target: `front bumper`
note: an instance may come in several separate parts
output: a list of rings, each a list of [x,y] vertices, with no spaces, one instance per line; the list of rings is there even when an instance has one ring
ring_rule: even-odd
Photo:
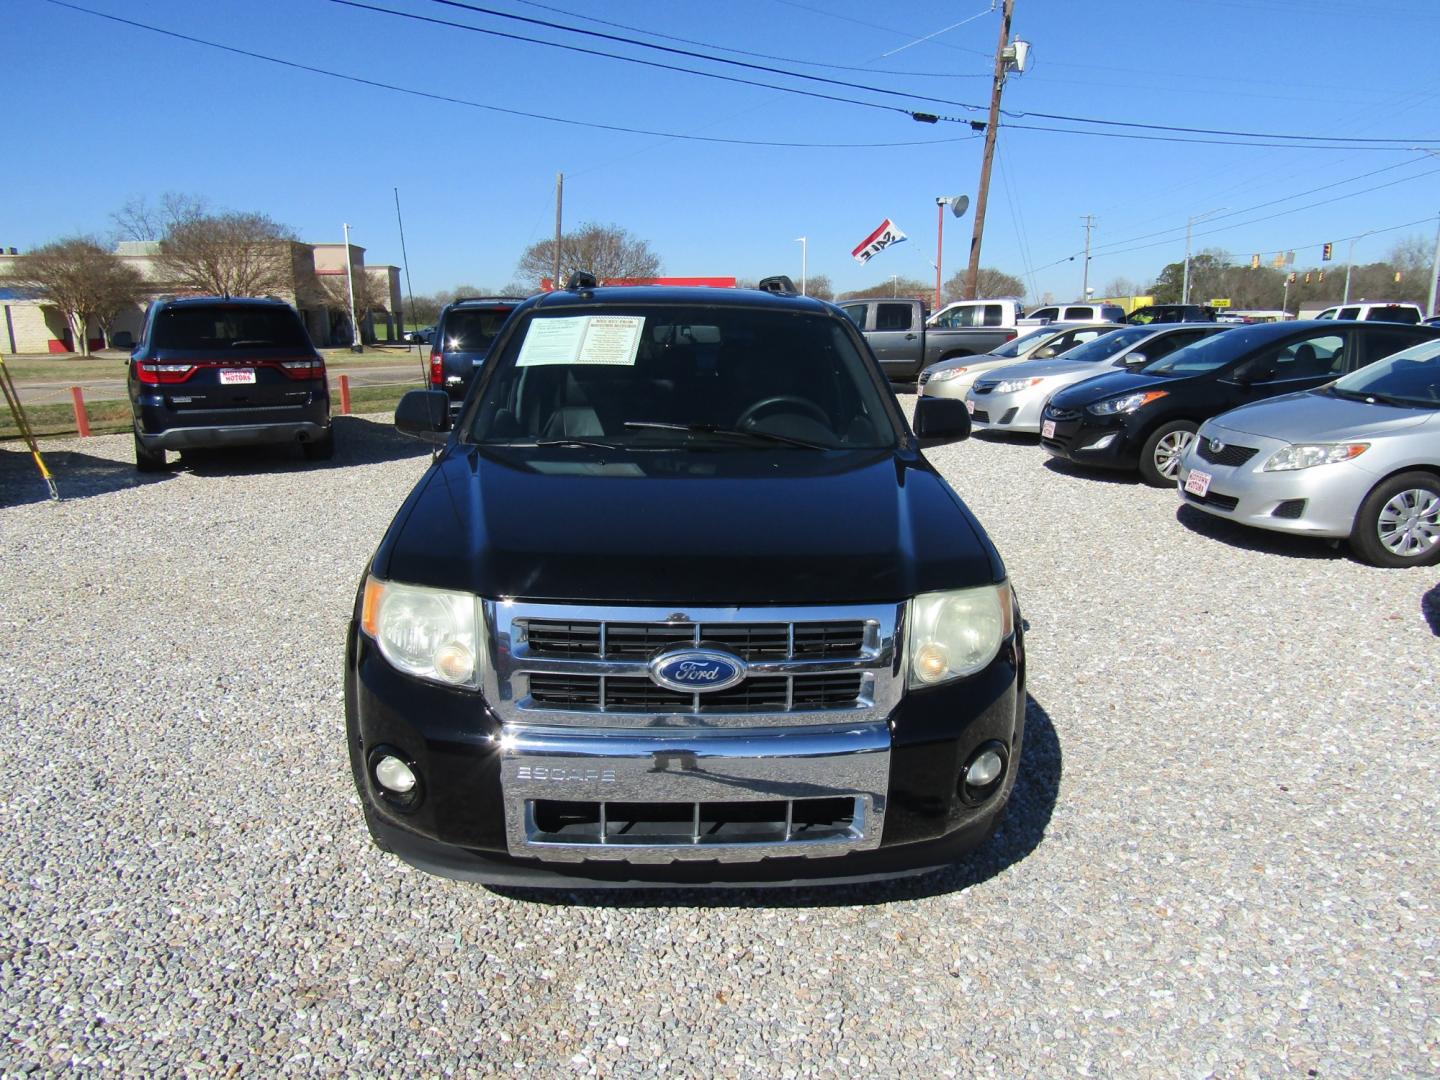
[[[370,640],[352,626],[346,668],[347,729],[353,774],[373,834],[384,847],[421,869],[451,877],[514,885],[741,885],[854,881],[919,873],[947,864],[984,840],[998,823],[1019,769],[1025,703],[1022,641],[1018,632],[983,673],[958,683],[906,695],[885,721],[802,728],[565,728],[504,724],[479,693],[446,688],[408,677],[388,665]],[[780,836],[771,821],[740,825],[740,834],[709,843],[699,819],[718,805],[790,806],[798,830],[810,805],[831,804],[852,798],[854,817],[793,836]],[[696,842],[629,844],[583,809],[597,804],[623,806],[630,815],[638,804],[696,807]],[[985,745],[999,746],[1007,764],[1001,782],[976,806],[961,797],[959,778],[970,757]],[[376,785],[370,765],[376,752],[398,752],[419,776],[419,799],[402,806]]]
[[[976,430],[996,430],[1039,433],[1041,425],[1041,414],[1050,391],[1042,385],[1008,393],[982,392],[972,387],[966,402],[973,401],[972,428]]]
[[[1138,449],[1129,437],[1127,416],[1096,417],[1083,409],[1073,410],[1058,409],[1053,405],[1046,405],[1041,415],[1041,445],[1049,454],[1080,464],[1119,469],[1136,469],[1138,462]],[[1048,436],[1045,432],[1046,423],[1054,423],[1054,428]]]
[[[1205,425],[1180,458],[1177,480],[1179,495],[1186,504],[1213,516],[1272,531],[1328,538],[1350,537],[1358,510],[1377,478],[1348,461],[1289,471],[1264,472],[1263,465],[1285,442]],[[1244,464],[1234,465],[1206,460],[1199,451],[1212,439],[1218,439],[1232,450],[1251,447],[1257,451]],[[1185,490],[1193,470],[1210,476],[1204,496]]]

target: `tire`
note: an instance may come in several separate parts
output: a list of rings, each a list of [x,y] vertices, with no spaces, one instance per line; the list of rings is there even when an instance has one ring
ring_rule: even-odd
[[[1440,561],[1440,476],[1424,472],[1409,472],[1394,476],[1378,484],[1365,499],[1357,514],[1349,545],[1358,558],[1374,566],[1393,568],[1430,565]]]
[[[1190,444],[1199,426],[1189,421],[1177,420],[1161,424],[1146,440],[1139,458],[1139,472],[1145,483],[1158,487],[1175,487],[1180,453]]]
[[[306,459],[312,461],[330,460],[334,456],[335,446],[333,428],[321,439],[303,443],[302,448]]]
[[[133,431],[134,441],[134,447],[137,471],[144,473],[152,473],[165,471],[167,467],[166,452],[162,449],[151,450],[143,445],[137,429]]]

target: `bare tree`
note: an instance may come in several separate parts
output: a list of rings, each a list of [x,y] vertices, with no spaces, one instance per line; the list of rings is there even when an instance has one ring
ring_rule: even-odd
[[[88,325],[92,320],[106,327],[123,308],[137,302],[145,293],[140,273],[108,251],[94,237],[71,237],[45,245],[16,260],[11,280],[37,291],[41,300],[59,309],[70,327],[79,353],[89,356]]]
[[[978,269],[975,297],[982,298],[1012,296],[1024,298],[1026,291],[1023,281],[1017,277],[992,268],[983,268]],[[962,271],[954,276],[945,283],[942,292],[943,299],[947,301],[970,298],[966,289],[966,273]]]
[[[348,329],[351,317],[350,298],[350,287],[344,272],[337,274],[327,274],[319,278],[323,297],[321,302],[330,314],[332,340],[342,326]],[[354,305],[354,317],[364,337],[368,316],[387,310],[389,296],[369,274],[363,271],[353,275]],[[369,337],[373,344],[373,333]]]
[[[649,278],[658,276],[661,266],[660,258],[649,249],[645,241],[633,237],[621,226],[586,223],[574,232],[561,235],[560,288],[575,271],[589,271],[601,281],[618,279]],[[522,256],[517,269],[518,279],[536,285],[553,275],[555,241],[551,239],[531,245]]]
[[[874,286],[841,294],[840,300],[893,297],[926,301],[933,300],[933,283],[927,283],[918,279],[903,277],[896,277]]]
[[[1130,279],[1122,276],[1113,279],[1106,285],[1102,295],[1109,297],[1123,297],[1141,295],[1141,286]]]
[[[144,196],[133,197],[110,216],[115,223],[115,240],[156,241],[162,239],[169,230],[177,225],[203,216],[207,212],[204,198],[173,192],[165,192],[160,197],[157,205],[152,206]]]
[[[809,275],[806,280],[806,295],[828,301],[833,301],[836,295],[830,277],[824,274]]]
[[[291,243],[297,238],[291,229],[260,213],[225,212],[220,214],[194,216],[170,226],[161,240],[157,268],[169,286],[222,296],[252,296],[292,292],[295,280]]]

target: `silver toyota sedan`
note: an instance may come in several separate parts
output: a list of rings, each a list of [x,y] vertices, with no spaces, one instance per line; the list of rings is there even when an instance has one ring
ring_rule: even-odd
[[[1119,328],[1077,346],[1052,359],[1033,359],[986,371],[976,378],[965,398],[974,429],[1040,433],[1043,405],[1055,391],[1120,367],[1136,369],[1226,328],[1219,324],[1170,324],[1158,327],[1153,325]]]
[[[1346,540],[1358,558],[1381,567],[1423,566],[1440,561],[1440,340],[1409,348],[1317,389],[1242,406],[1206,422],[1181,456],[1177,482],[1183,501],[1209,514],[1264,529]]]
[[[922,370],[917,380],[917,391],[921,396],[944,397],[963,400],[977,375],[996,368],[1035,358],[1053,357],[1117,328],[1115,323],[1053,323],[1015,338],[990,353],[971,356],[961,356],[938,362]]]

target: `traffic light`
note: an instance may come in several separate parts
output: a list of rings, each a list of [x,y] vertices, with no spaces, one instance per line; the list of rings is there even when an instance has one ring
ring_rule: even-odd
[[[1394,274],[1394,282],[1397,283],[1401,282],[1402,278],[1402,272],[1397,270]]]
[[[1312,276],[1311,272],[1306,272],[1304,278],[1304,283],[1311,284]]]
[[[1251,261],[1251,269],[1259,269],[1261,262],[1261,256],[1258,254],[1253,254]]]
[[[1323,244],[1322,251],[1322,261],[1331,261],[1333,256],[1333,243],[1328,242]]]
[[[1296,271],[1291,271],[1288,276],[1288,283],[1294,284],[1297,280],[1298,275]]]
[[[1323,270],[1318,272],[1317,282],[1323,283],[1325,275],[1325,273]]]

